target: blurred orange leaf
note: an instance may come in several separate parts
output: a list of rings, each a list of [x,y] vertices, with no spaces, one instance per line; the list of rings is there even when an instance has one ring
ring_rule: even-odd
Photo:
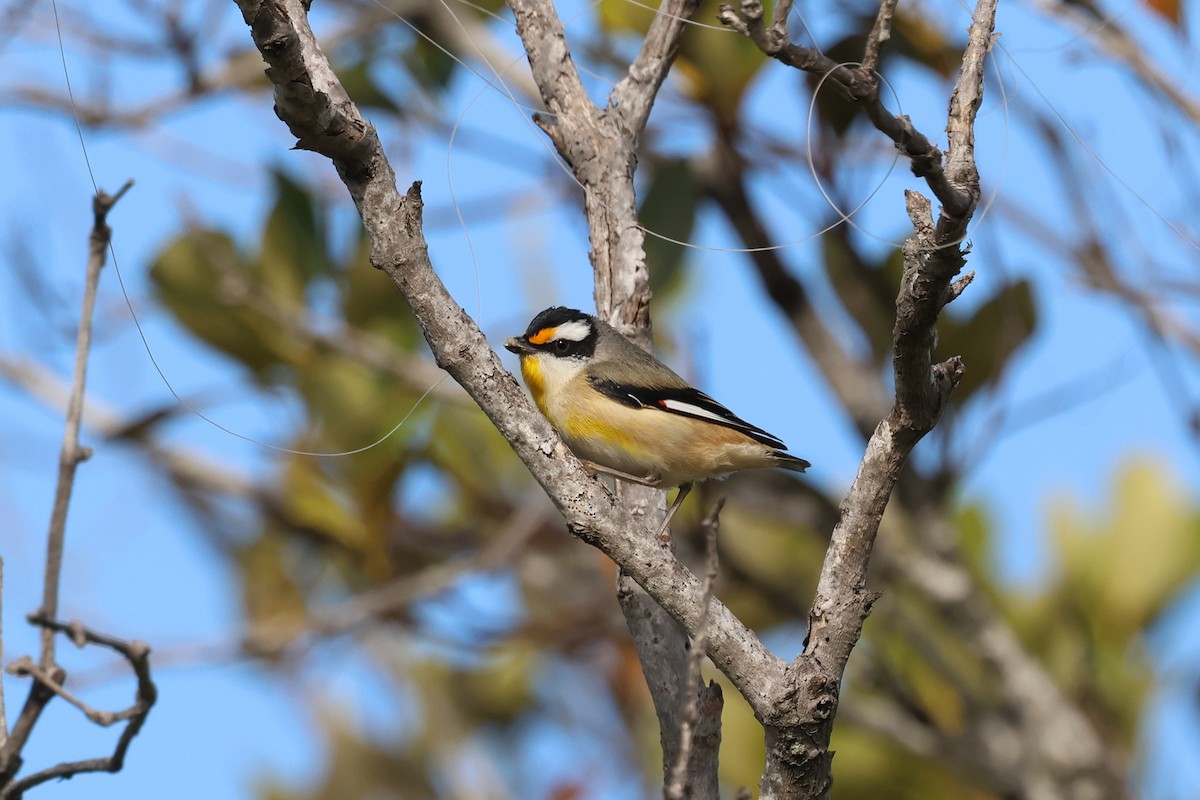
[[[1145,4],[1152,10],[1156,12],[1170,22],[1176,27],[1180,26],[1183,20],[1182,5],[1178,0],[1145,0]]]

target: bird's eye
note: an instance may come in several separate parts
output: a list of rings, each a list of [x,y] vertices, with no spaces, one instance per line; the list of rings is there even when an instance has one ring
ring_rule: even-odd
[[[565,339],[559,339],[554,342],[555,351],[561,354],[566,354],[570,348],[571,342]]]

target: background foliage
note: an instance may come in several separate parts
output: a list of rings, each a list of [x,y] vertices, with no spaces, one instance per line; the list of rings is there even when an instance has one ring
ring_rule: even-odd
[[[143,328],[135,328],[116,283],[107,275],[91,434],[100,453],[72,519],[66,603],[75,616],[95,617],[159,647],[164,708],[136,744],[125,774],[45,789],[45,796],[101,791],[140,797],[147,777],[174,796],[339,797],[627,797],[651,792],[659,762],[654,714],[612,593],[613,566],[571,538],[493,428],[427,360],[423,340],[391,287],[368,265],[364,241],[331,173],[309,154],[290,154],[243,25],[228,2],[176,5],[138,0],[112,9],[59,5],[85,136],[100,183],[140,182],[114,218],[118,264]],[[983,728],[1013,711],[1011,699],[956,617],[926,591],[912,562],[931,553],[965,569],[973,588],[1126,764],[1135,793],[1168,798],[1195,792],[1200,776],[1174,757],[1195,743],[1195,580],[1200,561],[1196,482],[1197,233],[1191,217],[1200,114],[1180,75],[1196,74],[1187,9],[1160,3],[1107,9],[1077,4],[1007,8],[979,145],[990,202],[974,235],[977,283],[939,325],[941,355],[962,354],[969,371],[944,422],[922,446],[885,519],[874,583],[885,592],[850,663],[836,742],[837,797],[1004,797],[1004,788],[975,757]],[[812,477],[736,476],[685,505],[676,539],[695,556],[699,513],[725,494],[717,594],[783,656],[798,651],[826,536],[886,383],[907,169],[841,98],[764,60],[746,40],[715,27],[715,4],[703,5],[647,134],[640,173],[660,351],[689,376],[817,464]],[[403,180],[425,178],[435,264],[494,341],[518,331],[545,304],[590,304],[578,196],[529,120],[521,54],[501,5],[341,2],[317,3],[314,17],[349,89],[383,131]],[[39,526],[57,422],[29,374],[55,375],[67,361],[77,258],[87,174],[69,132],[51,16],[45,7],[11,3],[4,13],[6,153],[38,155],[15,170],[5,222],[4,501],[19,522],[5,534],[7,634],[35,583]],[[968,16],[951,3],[902,8],[881,69],[913,120],[937,119]],[[562,8],[599,98],[652,14],[623,0]],[[804,7],[792,30],[834,56],[859,52],[875,6]],[[721,771],[731,793],[761,772],[761,734],[736,693],[728,690]],[[93,692],[120,691],[102,663],[81,674]],[[51,740],[87,746],[65,719]],[[142,331],[171,389],[144,355]],[[231,438],[194,413],[259,442]],[[1133,51],[1112,45],[1128,29]]]

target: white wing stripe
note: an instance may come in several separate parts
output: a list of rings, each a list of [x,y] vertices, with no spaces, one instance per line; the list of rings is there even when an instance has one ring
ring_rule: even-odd
[[[669,410],[688,415],[712,420],[725,425],[730,425],[732,421],[701,407],[682,401],[671,399],[661,401],[663,406]]]
[[[671,399],[659,400],[661,406],[666,410],[685,415],[713,421],[724,426],[740,431],[759,442],[774,449],[785,449],[784,443],[777,438],[740,420],[721,416],[712,411],[681,400]]]

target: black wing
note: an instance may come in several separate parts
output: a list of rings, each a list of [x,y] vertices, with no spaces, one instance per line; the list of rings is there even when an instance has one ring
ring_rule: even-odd
[[[589,381],[596,390],[617,401],[632,407],[657,409],[667,412],[702,420],[734,429],[771,448],[782,450],[787,448],[781,440],[761,429],[746,422],[707,395],[692,387],[675,388],[634,386],[613,381],[589,377]]]

